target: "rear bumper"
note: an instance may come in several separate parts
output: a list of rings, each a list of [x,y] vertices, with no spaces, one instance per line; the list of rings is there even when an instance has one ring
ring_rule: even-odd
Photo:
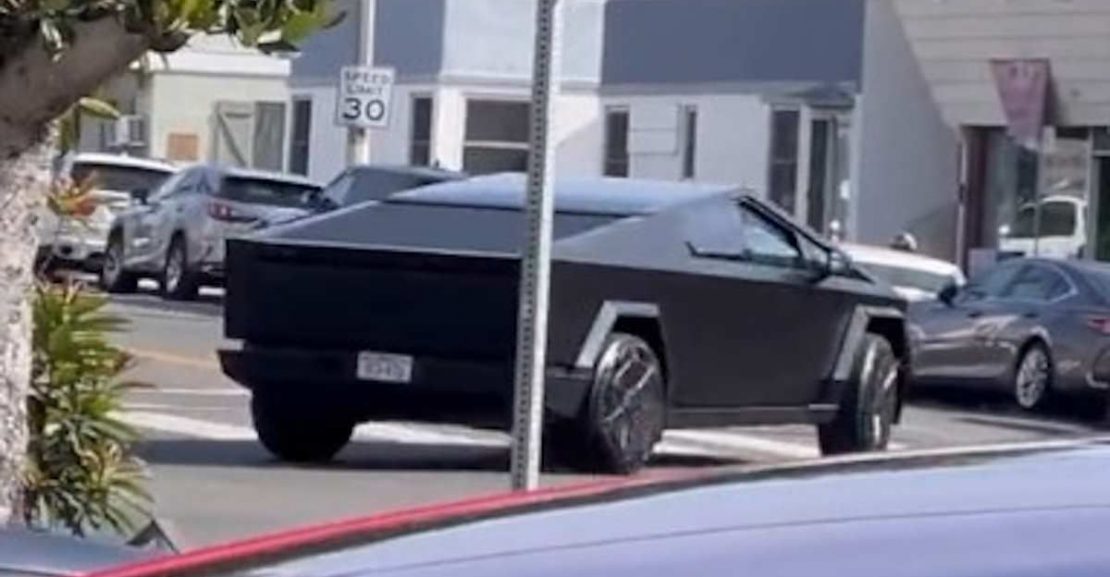
[[[400,384],[361,380],[356,377],[357,352],[351,351],[251,347],[244,350],[222,350],[219,354],[223,373],[257,394],[264,392],[272,398],[288,398],[290,403],[311,405],[322,410],[350,412],[359,420],[382,419],[406,419],[481,425],[507,428],[510,422],[513,393],[513,373],[504,364],[421,356],[414,358],[412,382]],[[550,417],[562,419],[573,418],[579,415],[591,387],[591,376],[585,372],[549,368],[546,375],[545,408]]]

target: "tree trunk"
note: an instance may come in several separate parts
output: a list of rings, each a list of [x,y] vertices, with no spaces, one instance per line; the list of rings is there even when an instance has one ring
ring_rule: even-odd
[[[49,137],[21,153],[0,158],[0,523],[9,520],[17,510],[27,442],[26,401],[30,383],[32,354],[32,328],[31,299],[33,295],[34,263],[38,242],[37,221],[43,211],[51,173],[53,138]]]

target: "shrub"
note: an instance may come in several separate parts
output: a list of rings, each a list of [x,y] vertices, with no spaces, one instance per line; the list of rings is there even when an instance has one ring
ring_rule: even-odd
[[[29,411],[30,438],[24,484],[23,517],[31,527],[66,530],[78,535],[109,528],[121,534],[132,531],[148,512],[152,500],[143,485],[147,477],[144,464],[132,454],[131,447],[137,436],[134,430],[118,419],[126,386],[117,378],[130,362],[128,355],[108,342],[107,335],[122,328],[125,321],[102,310],[107,300],[84,291],[80,285],[71,283],[57,285],[39,283],[34,302],[33,369]]]

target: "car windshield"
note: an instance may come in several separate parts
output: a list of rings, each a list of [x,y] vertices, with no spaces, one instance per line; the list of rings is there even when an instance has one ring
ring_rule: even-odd
[[[315,194],[318,194],[319,188],[308,184],[264,178],[239,177],[233,176],[225,179],[219,195],[221,198],[244,203],[293,208],[305,208],[309,206]]]
[[[955,275],[948,275],[911,268],[855,261],[858,266],[880,278],[895,287],[916,289],[930,293],[937,293],[946,286],[957,281]]]
[[[1064,236],[1062,237],[1072,236],[1075,232],[1077,217],[1077,205],[1071,202],[1063,201],[1048,201],[1041,204],[1040,230],[1035,227],[1035,207],[1027,206],[1022,208],[1015,219],[1009,237],[1021,239],[1032,238],[1037,235],[1043,237]]]
[[[79,162],[74,165],[71,171],[71,177],[77,182],[83,182],[87,179],[92,179],[96,189],[120,192],[128,192],[140,189],[150,191],[157,189],[173,172],[169,170],[161,170],[128,166]]]

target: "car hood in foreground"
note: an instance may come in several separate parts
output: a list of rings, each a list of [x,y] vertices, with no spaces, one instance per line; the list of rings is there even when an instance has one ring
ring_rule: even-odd
[[[747,472],[589,494],[564,504],[543,503],[467,523],[455,518],[441,519],[431,528],[387,536],[366,534],[358,547],[251,573],[252,577],[395,575],[419,577],[610,575],[791,575],[828,576],[1103,575],[1110,566],[1110,548],[1105,547],[1110,521],[1110,448],[1095,444],[1064,449],[920,456]],[[135,570],[121,575],[145,575]]]
[[[76,575],[154,556],[152,552],[118,546],[97,543],[58,535],[30,532],[25,530],[0,528],[0,575]]]

